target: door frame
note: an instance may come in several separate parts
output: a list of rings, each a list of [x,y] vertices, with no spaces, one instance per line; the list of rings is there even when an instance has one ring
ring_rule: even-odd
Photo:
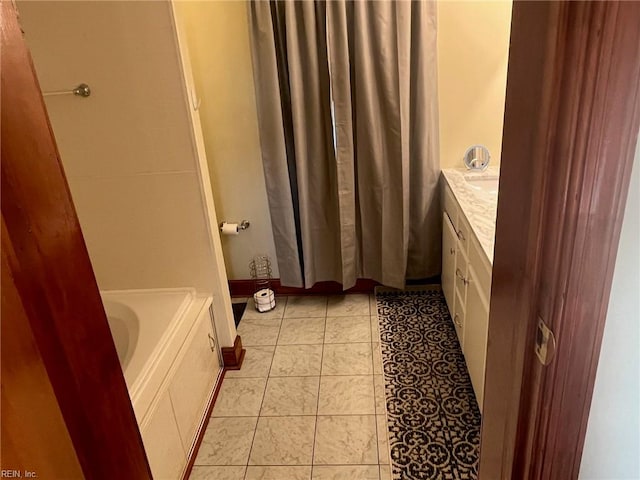
[[[1,62],[1,191],[3,278],[11,278],[16,301],[8,302],[3,288],[2,313],[21,323],[26,336],[32,336],[32,354],[9,358],[2,352],[3,371],[5,362],[17,368],[23,364],[22,377],[28,381],[12,384],[18,387],[10,390],[3,376],[2,397],[4,406],[13,405],[25,396],[43,396],[47,388],[46,382],[34,388],[32,374],[36,362],[46,374],[55,399],[40,411],[21,420],[29,428],[39,419],[51,422],[62,415],[68,435],[61,429],[49,439],[42,434],[50,429],[42,428],[39,435],[28,435],[34,428],[3,431],[3,439],[20,440],[19,456],[10,456],[17,450],[3,451],[3,469],[33,471],[32,459],[44,457],[37,450],[56,451],[48,445],[70,440],[73,447],[68,460],[47,458],[49,462],[71,463],[74,455],[86,479],[133,478],[143,480],[152,478],[138,426],[85,244],[32,62],[18,20],[14,2],[2,0],[0,4]],[[50,477],[60,466],[41,462],[35,474],[41,478]],[[17,329],[7,329],[3,319],[3,343],[19,339]]]
[[[569,479],[578,477],[622,221],[640,123],[640,6],[637,2],[514,2],[508,72],[487,358],[487,366],[479,474],[481,479]],[[555,334],[557,346],[554,360],[546,368],[537,359],[534,348],[538,318],[542,318]]]

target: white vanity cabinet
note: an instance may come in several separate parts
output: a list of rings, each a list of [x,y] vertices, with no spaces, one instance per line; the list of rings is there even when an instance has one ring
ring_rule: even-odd
[[[443,196],[443,230],[442,287],[447,304],[465,359],[480,411],[482,411],[484,387],[491,278],[491,265],[480,247],[471,227],[448,184],[444,181]]]

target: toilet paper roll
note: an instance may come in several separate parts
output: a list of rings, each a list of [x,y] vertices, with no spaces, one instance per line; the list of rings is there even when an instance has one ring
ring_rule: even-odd
[[[275,295],[272,289],[261,289],[254,294],[254,303],[256,308],[259,312],[263,312],[271,310],[275,307]]]
[[[221,229],[220,229],[223,235],[238,235],[239,231],[239,228],[237,223],[230,223],[224,222],[222,225]]]

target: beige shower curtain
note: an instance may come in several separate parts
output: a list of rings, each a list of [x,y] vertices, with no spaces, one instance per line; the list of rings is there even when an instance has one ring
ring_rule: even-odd
[[[404,287],[405,279],[429,277],[440,273],[440,230],[437,180],[439,175],[436,70],[436,22],[434,2],[355,2],[351,1],[313,2],[253,2],[249,4],[253,57],[263,161],[281,279],[285,285],[310,287],[319,280],[336,280],[346,289],[354,285],[357,278],[370,278],[389,286]]]

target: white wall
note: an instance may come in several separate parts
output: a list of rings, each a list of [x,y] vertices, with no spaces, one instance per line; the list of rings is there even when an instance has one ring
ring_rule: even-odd
[[[592,401],[579,477],[583,480],[612,480],[631,479],[636,480],[640,478],[640,141],[636,153],[615,268],[612,288]]]
[[[21,20],[43,91],[68,89],[84,81],[93,89],[89,99],[69,96],[47,97],[46,104],[94,270],[100,289],[172,287],[193,286],[204,291],[212,291],[212,271],[215,267],[208,235],[191,135],[191,125],[187,109],[169,1],[143,2],[46,2],[23,1],[18,4]]]

